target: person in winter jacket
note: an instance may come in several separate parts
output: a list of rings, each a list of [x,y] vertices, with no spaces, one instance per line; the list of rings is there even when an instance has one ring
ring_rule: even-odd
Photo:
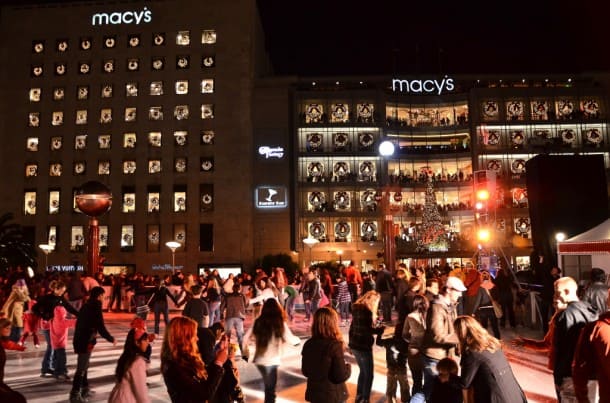
[[[345,383],[351,374],[351,365],[345,362],[344,352],[346,347],[338,326],[338,315],[334,310],[328,307],[322,307],[315,311],[311,331],[312,337],[305,342],[302,351],[302,371],[307,380],[307,386],[304,399],[313,403],[341,403],[346,401],[348,397],[348,391]]]
[[[395,332],[393,337],[382,339],[382,334],[377,335],[376,344],[385,348],[386,352],[387,377],[386,384],[386,401],[390,403],[397,402],[397,386],[400,385],[400,401],[403,403],[409,402],[411,398],[409,385],[407,375],[407,370],[408,344],[402,336],[400,332]]]
[[[374,335],[378,334],[382,334],[385,328],[382,326],[376,327],[378,309],[381,295],[372,289],[363,295],[352,305],[352,322],[349,331],[349,346],[356,359],[360,372],[358,378],[356,402],[369,402],[374,374],[374,366],[372,348],[374,341]]]
[[[479,323],[473,316],[459,316],[453,324],[459,343],[461,354],[460,364],[461,368],[460,382],[463,389],[473,388],[473,403],[527,403],[526,398],[512,371],[510,364],[503,353],[499,340],[491,336]]]
[[[87,401],[87,397],[90,393],[89,387],[88,376],[87,376],[91,354],[96,343],[96,336],[98,333],[108,341],[112,343],[116,346],[116,340],[108,331],[105,326],[102,310],[102,302],[105,292],[102,287],[94,287],[90,292],[90,297],[81,310],[77,319],[73,339],[74,352],[78,355],[77,361],[77,365],[70,394],[70,403],[77,403]]]
[[[574,401],[575,393],[572,378],[572,363],[579,335],[583,327],[589,322],[595,321],[598,316],[597,311],[587,302],[579,301],[577,294],[578,286],[575,280],[570,277],[562,277],[554,282],[556,305],[565,304],[567,308],[554,316],[554,331],[552,345],[554,360],[553,374],[556,390],[561,401]]]
[[[179,316],[172,319],[165,333],[161,353],[161,371],[172,403],[201,403],[212,399],[222,379],[224,373],[223,366],[228,356],[228,346],[226,342],[220,346],[215,355],[213,362],[209,365],[205,365],[201,358],[197,344],[197,337],[198,327],[196,322],[187,317]]]
[[[51,346],[53,350],[54,373],[55,379],[69,381],[69,379],[66,363],[66,347],[68,336],[68,329],[74,327],[76,320],[74,319],[67,319],[67,311],[62,305],[55,306],[53,318],[49,321],[50,325],[50,332]]]
[[[271,403],[275,402],[277,377],[278,368],[281,362],[285,345],[290,344],[294,346],[300,344],[300,339],[293,335],[286,322],[285,314],[278,301],[274,298],[268,298],[263,304],[260,315],[245,335],[243,345],[248,346],[250,338],[254,337],[256,348],[254,355],[253,362],[261,374],[263,379],[265,394],[265,403]],[[248,353],[241,352],[246,357],[248,357]]]
[[[158,336],[160,331],[159,327],[161,314],[163,314],[163,318],[166,326],[166,328],[169,322],[169,310],[167,298],[169,297],[176,305],[178,302],[174,295],[168,290],[167,285],[168,275],[165,280],[157,279],[155,281],[155,288],[149,303],[153,309],[154,315],[154,333]]]
[[[23,314],[25,310],[25,305],[30,299],[27,285],[24,279],[18,279],[12,287],[10,294],[2,308],[2,311],[6,317],[10,320],[12,325],[10,339],[15,342],[19,342],[23,328]]]
[[[24,331],[19,341],[20,345],[24,345],[29,335],[32,335],[35,347],[38,348],[40,347],[38,332],[40,325],[41,318],[32,311],[32,307],[36,304],[36,300],[31,299],[27,304],[27,309],[23,316],[24,327]]]
[[[149,347],[150,337],[142,327],[131,328],[128,334],[125,343],[123,352],[118,361],[115,373],[116,379],[116,383],[110,394],[108,401],[110,403],[118,402],[123,403],[147,403],[151,402],[148,392],[148,388],[146,384],[147,372],[146,373],[149,360],[146,356]]]

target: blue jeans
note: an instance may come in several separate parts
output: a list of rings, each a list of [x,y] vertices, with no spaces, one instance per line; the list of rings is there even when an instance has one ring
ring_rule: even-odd
[[[209,326],[211,327],[214,323],[219,322],[220,322],[220,301],[210,301],[212,302],[208,302],[209,310]]]
[[[50,329],[41,329],[41,333],[42,333],[45,339],[46,343],[46,348],[42,363],[41,370],[41,374],[53,373],[53,350],[51,346],[50,335]]]
[[[243,355],[243,345],[242,345],[244,333],[244,319],[240,318],[232,317],[234,318],[225,318],[225,333],[230,336],[233,327],[235,328],[237,340],[241,350]]]
[[[439,374],[436,368],[438,360],[422,355],[423,367],[423,379],[424,377],[423,392],[427,401],[430,398],[434,384],[435,377]]]
[[[264,385],[265,396],[264,403],[274,403],[276,399],[276,392],[275,392],[277,381],[277,374],[278,366],[270,366],[256,365],[261,374],[263,379]]]
[[[295,301],[296,297],[292,296],[289,296],[285,301],[285,309],[289,320],[292,321],[294,318]]]
[[[320,299],[312,299],[310,303],[310,309],[311,315],[315,314],[315,313],[319,307],[320,301]]]
[[[54,376],[67,375],[68,374],[66,363],[66,352],[65,348],[59,348],[53,350],[54,362]]]
[[[357,362],[360,371],[358,376],[356,401],[363,400],[369,402],[372,385],[374,373],[374,364],[372,351],[368,351],[352,350]]]
[[[340,320],[349,320],[349,318],[350,302],[339,302],[338,306],[338,310],[339,312]]]
[[[163,302],[161,303],[158,302],[154,304],[154,330],[155,334],[159,335],[159,326],[161,313],[163,313],[164,321],[166,328],[169,322],[169,313],[168,304]]]

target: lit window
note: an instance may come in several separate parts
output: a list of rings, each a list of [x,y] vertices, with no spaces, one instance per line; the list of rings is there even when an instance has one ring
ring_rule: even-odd
[[[111,169],[110,161],[101,161],[99,162],[98,163],[98,175],[110,175],[110,167]]]
[[[204,56],[202,60],[202,67],[207,68],[211,68],[215,66],[215,56],[209,55],[208,56]]]
[[[157,57],[152,59],[151,64],[152,69],[158,71],[163,70],[164,66],[164,59],[159,57]]]
[[[126,251],[132,250],[134,245],[134,229],[133,225],[121,225],[121,250]]]
[[[53,225],[48,227],[47,244],[52,248],[50,249],[55,249],[55,248],[57,244],[57,227]]]
[[[64,99],[65,91],[63,87],[55,87],[53,91],[53,100],[57,101],[62,100]]]
[[[34,191],[26,191],[24,194],[24,214],[27,215],[35,215],[36,213],[36,192]]]
[[[149,174],[153,174],[160,173],[161,171],[161,161],[159,160],[149,160],[148,163],[148,170]]]
[[[147,252],[158,252],[160,244],[160,237],[159,233],[160,233],[159,225],[153,224],[149,224],[147,227]],[[154,212],[158,211],[158,209],[154,211],[148,211],[150,212]]]
[[[161,46],[165,44],[165,34],[163,33],[157,33],[153,34],[153,44],[156,46]]]
[[[175,86],[175,93],[179,95],[187,94],[188,92],[188,81],[186,80],[179,80],[181,81],[176,81]]]
[[[84,150],[86,147],[87,135],[79,135],[75,137],[75,150]]]
[[[40,116],[38,112],[31,112],[33,113],[29,113],[28,120],[28,126],[33,127],[39,127],[40,121],[39,122]]]
[[[104,249],[107,248],[108,244],[108,239],[109,233],[108,226],[104,225],[100,225],[99,228],[99,245],[101,249],[102,252],[104,252]]]
[[[135,148],[136,144],[136,133],[124,133],[123,136],[123,148]]]
[[[87,110],[77,110],[76,113],[76,124],[78,125],[82,125],[87,124],[88,114]]]
[[[73,252],[80,252],[84,250],[84,233],[83,226],[72,226],[71,231],[71,239],[70,250]]]
[[[115,60],[111,59],[103,62],[103,72],[108,73],[113,73],[114,71],[114,61]]]
[[[61,149],[63,144],[63,140],[62,137],[52,137],[50,143],[50,147],[52,151],[56,151]]]
[[[111,147],[111,135],[99,135],[98,137],[98,141],[99,149],[110,149]]]
[[[190,44],[190,31],[179,31],[176,37],[176,45],[182,46],[186,46]]]
[[[67,67],[65,63],[56,63],[55,66],[55,75],[60,76],[61,76],[65,75],[67,71]]]
[[[131,47],[136,47],[140,46],[140,36],[138,35],[129,35],[128,40],[128,46]]]
[[[179,69],[188,69],[188,68],[190,64],[190,58],[187,56],[177,56],[176,59],[176,68]]]
[[[102,108],[100,112],[100,123],[105,124],[111,123],[112,121],[112,109],[110,108]]]
[[[148,194],[148,212],[158,212],[160,207],[160,193],[158,192],[151,192],[149,193]]]
[[[111,84],[103,84],[101,90],[101,97],[104,98],[111,98],[113,95],[113,85]]]
[[[212,104],[203,104],[201,107],[201,118],[204,119],[213,119],[214,117],[214,105]]]
[[[60,203],[60,192],[56,190],[51,190],[53,191],[49,191],[49,214],[57,214],[59,213]]]
[[[36,137],[29,137],[26,142],[26,147],[27,151],[34,152],[38,151],[38,149],[39,139]]]
[[[161,132],[150,132],[148,135],[148,141],[150,146],[155,147],[161,147],[162,143],[162,136]]]
[[[36,177],[38,172],[38,165],[34,163],[30,163],[32,164],[26,164],[25,171],[25,176],[28,177]]]
[[[135,212],[135,193],[124,193],[123,198],[123,203],[122,212],[124,213],[128,213]]]
[[[215,131],[211,130],[206,130],[202,132],[201,137],[201,143],[205,145],[209,145],[214,144]]]
[[[51,163],[49,166],[49,176],[53,177],[57,177],[61,176],[62,172],[62,164],[60,163]]]
[[[201,81],[201,93],[214,93],[214,80],[212,79],[205,79]]]
[[[156,96],[159,95],[163,95],[163,82],[161,81],[152,81],[150,85],[150,95]]]
[[[82,62],[80,63],[79,64],[79,74],[89,74],[91,69],[91,64],[88,62]]]
[[[63,124],[63,112],[59,111],[56,111],[52,113],[52,125],[55,126],[59,126]]]
[[[211,157],[202,157],[200,161],[200,168],[202,172],[212,172],[214,169],[214,159]]]
[[[106,36],[107,37],[104,37],[103,47],[107,49],[114,48],[116,44],[116,37],[114,36]]]
[[[186,191],[175,191],[174,194],[174,212],[182,212],[186,211]]]
[[[149,120],[153,120],[158,121],[163,120],[163,114],[162,107],[158,106],[159,107],[150,107],[149,112]]]
[[[89,87],[87,86],[78,86],[77,89],[77,99],[80,100],[86,100],[88,99],[89,91]]]
[[[91,48],[92,42],[91,38],[87,38],[81,38],[80,43],[80,49],[83,50],[88,50]]]
[[[79,161],[74,163],[74,175],[81,175],[85,174],[86,170],[86,162],[82,161]]]
[[[32,51],[35,53],[40,53],[44,52],[44,41],[33,41],[32,46]]]
[[[189,134],[185,131],[175,131],[174,134],[175,145],[178,146],[186,146],[187,144],[187,134]]]
[[[178,120],[185,120],[189,118],[189,110],[188,105],[176,105],[174,109],[174,117]]]
[[[132,82],[126,84],[126,96],[137,96],[138,94],[138,84],[134,82]]]
[[[31,66],[31,76],[34,77],[41,77],[43,74],[43,66],[39,65],[35,65]]]
[[[135,58],[130,58],[132,59],[128,59],[127,64],[127,70],[130,71],[138,71],[139,69],[139,59]]]
[[[202,41],[201,39],[202,44],[212,44],[216,43],[217,35],[215,30],[204,30],[202,33]]]
[[[124,118],[125,122],[133,122],[136,120],[137,112],[137,108],[135,107],[129,107],[125,108],[125,114]]]
[[[174,168],[175,172],[180,173],[185,173],[187,169],[187,159],[183,157],[180,157],[175,159],[174,164]]]
[[[123,173],[126,174],[134,174],[136,170],[136,161],[130,160],[125,160],[127,161],[123,161]]]
[[[40,101],[41,93],[41,89],[39,88],[31,88],[29,92],[29,98],[31,102],[38,102]]]

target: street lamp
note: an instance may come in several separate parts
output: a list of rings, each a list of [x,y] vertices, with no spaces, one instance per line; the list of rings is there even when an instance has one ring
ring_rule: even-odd
[[[555,235],[556,244],[555,245],[556,250],[555,252],[557,259],[557,267],[561,269],[563,265],[561,264],[560,263],[559,247],[559,243],[563,242],[567,237],[565,233],[563,232],[557,232]]]
[[[303,243],[309,248],[309,264],[311,267],[312,261],[312,250],[313,246],[314,246],[320,242],[318,239],[314,238],[309,238],[309,237],[303,239]]]
[[[342,260],[343,250],[337,250],[336,252],[339,257],[339,264],[342,264]]]
[[[75,201],[77,206],[80,211],[89,217],[89,229],[87,245],[87,272],[92,276],[99,265],[99,224],[98,217],[104,214],[111,208],[112,202],[112,195],[108,187],[96,181],[89,181],[82,185],[75,197]]]
[[[384,254],[386,267],[393,273],[394,272],[395,258],[395,240],[393,239],[394,223],[394,216],[390,213],[388,183],[383,183],[386,185],[386,194],[384,198],[382,206],[384,217]],[[395,151],[395,147],[394,143],[388,140],[384,140],[380,144],[378,149],[381,156],[386,159],[392,156]],[[389,175],[387,161],[384,165],[385,177],[386,182],[389,180]]]
[[[172,254],[172,273],[174,273],[175,269],[175,253],[176,249],[180,247],[182,245],[178,242],[174,241],[167,241],[165,245],[171,250]]]
[[[54,246],[53,245],[45,244],[40,244],[39,247],[43,252],[45,255],[45,271],[47,270],[48,262],[48,254],[54,250]]]

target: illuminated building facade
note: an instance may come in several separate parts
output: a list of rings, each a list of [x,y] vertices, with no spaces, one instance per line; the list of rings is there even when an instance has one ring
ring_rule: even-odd
[[[262,30],[254,1],[222,2],[224,1],[171,1],[70,3],[3,7],[1,27],[3,60],[1,101],[3,194],[0,211],[13,213],[35,244],[50,244],[54,249],[48,256],[49,265],[68,266],[76,261],[83,264],[87,218],[75,209],[74,194],[84,182],[95,180],[107,186],[113,194],[112,210],[100,218],[100,247],[107,264],[132,266],[143,272],[167,268],[172,256],[165,242],[176,241],[182,245],[176,251],[176,265],[192,271],[204,264],[253,264],[252,145],[251,98],[254,78],[268,65],[262,46]]]
[[[607,93],[603,88],[604,77],[577,76],[529,77],[418,77],[302,80],[295,95],[296,239],[315,238],[320,242],[313,247],[314,260],[355,260],[360,266],[373,265],[385,253],[383,241],[395,242],[395,257],[412,265],[462,262],[475,256],[478,246],[477,231],[480,221],[475,205],[473,174],[483,169],[496,179],[485,222],[493,226],[488,249],[501,258],[503,254],[518,267],[527,267],[532,249],[532,238],[524,164],[536,154],[603,154],[606,170],[610,165],[609,159]],[[395,151],[390,157],[381,157],[377,147],[384,140],[392,141]]]

